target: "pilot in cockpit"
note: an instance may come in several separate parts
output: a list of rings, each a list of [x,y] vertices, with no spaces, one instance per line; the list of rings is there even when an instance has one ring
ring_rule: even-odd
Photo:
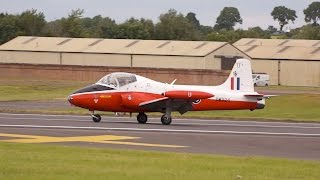
[[[107,85],[115,87],[117,87],[117,83],[115,78],[112,76],[108,76],[108,81],[107,79],[108,84]]]

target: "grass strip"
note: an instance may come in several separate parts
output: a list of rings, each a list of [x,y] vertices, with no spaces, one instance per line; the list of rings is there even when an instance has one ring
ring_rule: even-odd
[[[311,180],[320,178],[320,161],[314,161],[294,160],[260,157],[238,157],[181,153],[151,152],[131,150],[117,150],[98,148],[74,147],[56,145],[36,144],[26,144],[6,143],[0,142],[0,179],[154,179],[226,179],[291,179],[306,179]]]

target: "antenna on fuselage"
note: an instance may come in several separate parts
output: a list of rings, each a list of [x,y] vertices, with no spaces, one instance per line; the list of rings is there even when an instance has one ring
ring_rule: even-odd
[[[170,85],[174,85],[174,83],[175,83],[177,79],[174,79],[170,84]]]

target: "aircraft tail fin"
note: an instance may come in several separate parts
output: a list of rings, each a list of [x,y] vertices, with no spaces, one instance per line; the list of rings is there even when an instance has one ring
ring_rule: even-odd
[[[245,59],[238,59],[235,63],[231,72],[227,80],[221,85],[220,86],[225,89],[228,90],[239,91],[250,92],[254,92],[254,87],[252,77],[252,70],[250,61]]]

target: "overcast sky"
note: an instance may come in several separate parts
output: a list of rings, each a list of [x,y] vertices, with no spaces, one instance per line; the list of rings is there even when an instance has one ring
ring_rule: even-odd
[[[88,17],[92,17],[99,14],[103,16],[107,16],[115,20],[119,23],[122,22],[131,17],[140,18],[142,17],[151,19],[156,23],[160,14],[166,12],[171,8],[175,9],[179,12],[185,14],[189,12],[194,12],[202,25],[207,25],[214,26],[216,19],[223,7],[230,6],[238,8],[243,19],[243,24],[236,27],[245,29],[249,27],[258,26],[265,28],[271,25],[278,27],[278,24],[274,22],[270,14],[274,7],[277,6],[283,5],[296,11],[298,18],[294,24],[289,24],[289,27],[293,28],[305,24],[303,10],[314,0],[118,0],[114,1],[102,0],[0,0],[0,12],[16,13],[20,13],[25,10],[34,8],[44,13],[48,21],[65,17],[70,13],[72,9],[76,9],[80,8],[85,10],[84,16]]]

